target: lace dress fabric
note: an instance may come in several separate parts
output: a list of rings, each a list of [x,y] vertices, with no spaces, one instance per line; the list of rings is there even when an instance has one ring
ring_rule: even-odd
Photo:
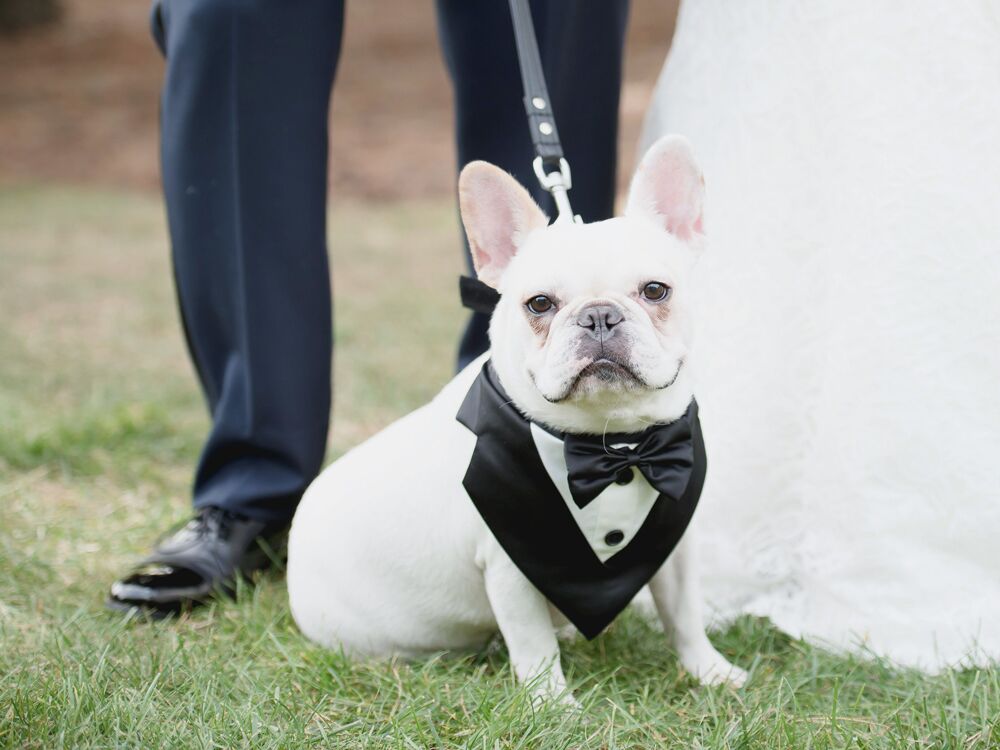
[[[867,651],[934,672],[947,665],[1000,659],[1000,4],[986,0],[892,3],[885,0],[747,0],[689,0],[683,4],[674,43],[659,82],[644,141],[672,131],[689,137],[706,173],[708,248],[700,263],[696,364],[710,469],[696,524],[708,604],[720,619],[744,612],[768,616],[782,629],[837,648]]]

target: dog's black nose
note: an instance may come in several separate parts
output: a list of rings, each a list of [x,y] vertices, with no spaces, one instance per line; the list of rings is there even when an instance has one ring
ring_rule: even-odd
[[[585,307],[579,311],[576,319],[577,325],[585,329],[596,339],[602,340],[611,336],[615,327],[624,321],[624,316],[622,312],[617,306],[606,304],[594,304]]]

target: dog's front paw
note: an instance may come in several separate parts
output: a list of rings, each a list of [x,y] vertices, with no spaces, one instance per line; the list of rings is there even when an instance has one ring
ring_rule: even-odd
[[[550,672],[534,679],[530,686],[532,704],[536,709],[545,706],[555,706],[575,710],[580,710],[582,706],[567,686],[560,669],[557,673]]]
[[[581,633],[573,624],[566,624],[556,629],[556,635],[558,641],[567,643],[577,641],[583,637]]]
[[[702,685],[720,685],[725,684],[735,688],[743,687],[749,676],[746,671],[732,664],[709,643],[694,651],[680,654],[680,660],[685,669],[693,675]]]

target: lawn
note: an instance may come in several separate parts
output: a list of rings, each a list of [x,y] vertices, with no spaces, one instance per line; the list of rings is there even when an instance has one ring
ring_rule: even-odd
[[[281,575],[270,573],[238,597],[172,622],[151,625],[127,620],[101,608],[107,586],[162,530],[186,516],[191,468],[207,423],[174,310],[162,209],[155,196],[49,188],[0,189],[0,640],[0,743],[3,747],[270,748],[786,748],[1000,748],[1000,668],[954,671],[930,678],[871,659],[838,656],[785,636],[762,620],[743,618],[712,638],[726,655],[752,673],[744,689],[701,688],[679,668],[656,626],[629,611],[596,641],[566,644],[563,664],[584,710],[533,709],[529,697],[513,683],[502,643],[481,654],[444,656],[419,663],[350,663],[303,640],[290,617]],[[428,398],[449,376],[462,315],[455,299],[455,275],[461,270],[453,206],[444,201],[372,207],[345,204],[331,214],[337,333],[336,384],[331,458]]]

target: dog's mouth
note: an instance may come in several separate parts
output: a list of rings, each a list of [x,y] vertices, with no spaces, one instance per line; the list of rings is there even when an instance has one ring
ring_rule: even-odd
[[[570,391],[585,378],[594,378],[602,383],[615,384],[624,381],[634,384],[643,385],[644,383],[635,371],[627,364],[616,359],[606,357],[602,357],[593,361],[580,370],[571,386]]]
[[[615,357],[605,355],[590,362],[580,369],[557,398],[545,398],[554,403],[566,400],[572,396],[599,391],[618,391],[633,390],[647,387],[646,383],[633,368],[630,364]]]
[[[614,357],[602,356],[582,367],[557,396],[550,396],[542,393],[543,397],[551,403],[560,403],[574,396],[584,396],[603,391],[628,391],[647,390],[654,391],[667,389],[675,383],[685,362],[684,358],[679,359],[674,373],[666,382],[651,384],[638,374],[630,364]],[[534,373],[528,372],[533,382],[535,382]]]

